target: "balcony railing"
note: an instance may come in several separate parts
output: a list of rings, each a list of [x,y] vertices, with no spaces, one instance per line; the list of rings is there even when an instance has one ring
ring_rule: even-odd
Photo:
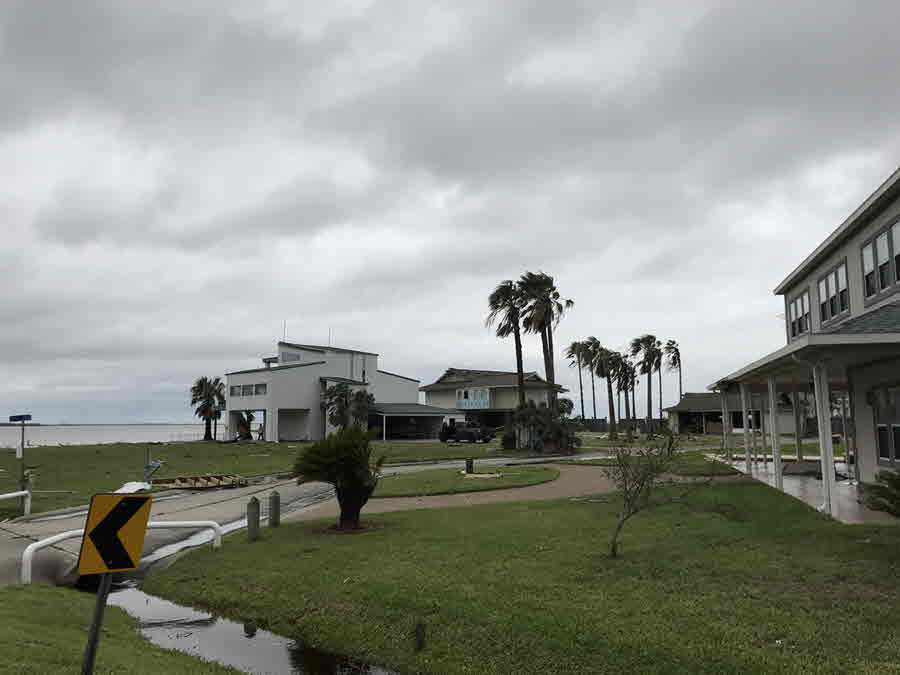
[[[487,409],[490,407],[488,399],[457,399],[456,404],[456,408],[465,410],[480,409]]]

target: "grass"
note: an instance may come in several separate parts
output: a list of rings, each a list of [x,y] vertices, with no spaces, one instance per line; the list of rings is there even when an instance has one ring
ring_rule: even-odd
[[[739,471],[728,465],[721,462],[708,459],[701,451],[678,452],[673,457],[670,473],[681,476],[691,476],[704,477],[738,475]],[[568,463],[575,465],[612,466],[613,462],[612,458],[601,458],[588,460],[574,460]]]
[[[0,634],[0,673],[43,675],[47,673],[80,673],[83,654],[94,606],[94,596],[73,590],[40,585],[8,586],[0,588],[0,623],[4,627]],[[224,674],[238,671],[204,662],[183,654],[158,648],[143,639],[137,631],[135,621],[119,608],[108,607],[105,614],[102,634],[98,648],[95,670],[97,674],[129,673],[139,675]]]
[[[385,454],[387,463],[408,463],[471,458],[482,458],[490,456],[502,456],[511,454],[507,451],[501,451],[499,441],[495,439],[489,443],[442,443],[438,441],[415,442],[391,441],[376,441],[372,443],[374,456]]]
[[[557,479],[560,471],[554,467],[536,466],[508,466],[479,471],[477,473],[502,473],[500,478],[466,478],[456,469],[441,469],[402,474],[381,479],[372,497],[396,497],[450,494],[522,487],[548,482]]]
[[[620,558],[612,560],[605,554],[618,503],[612,494],[593,499],[511,503],[392,513],[367,518],[380,527],[352,537],[328,534],[323,522],[292,523],[250,545],[243,536],[229,537],[222,551],[199,550],[146,580],[147,591],[241,620],[252,620],[278,633],[406,673],[659,673],[797,673],[896,672],[900,661],[900,586],[896,583],[900,545],[900,527],[847,526],[828,519],[802,503],[755,481],[740,480],[701,488],[683,500],[638,514],[623,531]],[[412,636],[417,622],[425,625],[426,648],[416,653]]]
[[[246,476],[282,472],[291,469],[299,446],[285,443],[228,444],[196,442],[165,444],[122,443],[93,445],[51,446],[26,448],[26,465],[35,471],[33,511],[37,512],[87,504],[94,493],[117,490],[124,482],[142,480],[146,449],[150,447],[153,458],[164,460],[165,464],[154,476],[161,478],[171,476],[222,473],[233,473]],[[0,454],[0,492],[18,491],[19,462],[13,450],[4,449]],[[0,518],[18,515],[17,500],[0,500]],[[45,490],[62,492],[41,493]]]

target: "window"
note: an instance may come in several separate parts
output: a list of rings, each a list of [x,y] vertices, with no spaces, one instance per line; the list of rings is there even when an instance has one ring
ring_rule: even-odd
[[[799,296],[794,299],[789,305],[790,319],[791,323],[790,328],[792,338],[809,331],[810,327],[809,316],[810,311],[809,296],[809,292],[805,291]]]
[[[798,333],[797,324],[798,314],[796,305],[796,301],[792,301],[789,305],[790,329],[790,333],[791,337],[795,337]]]
[[[241,396],[241,386],[239,385],[234,385],[230,387],[230,396]]]
[[[888,426],[885,424],[879,424],[877,427],[876,441],[878,450],[878,458],[889,461],[891,457],[890,442],[890,438],[888,432]]]
[[[252,396],[254,392],[254,385],[250,384],[242,385],[242,390],[241,392],[242,396]]]
[[[263,383],[254,385],[254,395],[265,395],[267,392],[267,384]]]
[[[847,276],[846,263],[842,263],[837,270],[837,281],[839,308],[840,313],[849,310],[849,295],[847,281]]]
[[[894,257],[894,264],[895,280],[900,281],[900,222],[893,224],[891,230],[891,241]]]
[[[877,291],[877,287],[875,275],[874,250],[874,243],[870,243],[862,248],[863,258],[864,286],[865,297],[872,297]]]
[[[809,292],[805,291],[801,297],[802,302],[801,327],[801,332],[808,332],[810,329],[810,303]]]
[[[883,290],[889,286],[892,282],[892,276],[890,272],[890,256],[889,251],[888,232],[880,234],[876,239],[876,248],[878,268],[879,290]]]
[[[900,465],[900,390],[896,387],[881,387],[870,392],[869,399],[874,411],[876,427],[876,446],[878,462],[884,464]]]
[[[282,355],[280,360],[284,363],[300,361],[301,359],[301,355],[296,353],[288,352],[284,352]]]
[[[818,283],[820,318],[823,323],[834,318],[849,309],[849,298],[846,273],[846,263],[842,263],[827,273]]]

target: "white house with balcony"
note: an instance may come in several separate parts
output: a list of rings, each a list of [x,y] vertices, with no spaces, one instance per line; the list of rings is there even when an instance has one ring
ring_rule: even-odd
[[[427,405],[453,409],[468,419],[493,427],[504,425],[518,406],[517,372],[450,368],[433,383],[419,388],[425,395],[425,401]],[[524,376],[526,401],[531,401],[538,405],[547,405],[550,385],[535,372],[526,372]],[[556,390],[561,393],[567,390],[556,384]]]
[[[325,390],[332,385],[345,382],[352,390],[361,389],[374,395],[376,403],[370,414],[370,425],[377,424],[381,429],[383,438],[391,438],[392,429],[418,434],[418,437],[436,437],[445,416],[454,412],[418,404],[419,380],[379,369],[379,355],[371,352],[327,346],[290,343],[277,342],[277,355],[264,358],[262,367],[226,373],[226,398],[225,417],[230,434],[234,435],[245,412],[254,413],[254,424],[261,424],[266,441],[288,441],[319,440],[334,430],[327,420],[323,397]]]

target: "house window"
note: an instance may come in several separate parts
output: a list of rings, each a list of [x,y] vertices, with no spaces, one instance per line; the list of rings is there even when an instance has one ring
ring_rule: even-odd
[[[789,308],[791,324],[791,336],[796,337],[810,330],[810,307],[809,292],[805,291],[801,295],[797,297],[789,304]]]
[[[895,280],[900,281],[900,222],[893,224],[891,230],[891,241],[894,257],[894,264]]]
[[[798,311],[797,313],[796,301],[792,301],[789,305],[790,329],[790,334],[792,338],[797,336],[798,332],[797,329]]]
[[[892,387],[890,388],[880,388],[871,392],[871,401],[874,412],[876,427],[876,443],[877,455],[879,463],[900,464],[900,389]]]
[[[876,248],[878,268],[879,290],[884,290],[893,282],[890,267],[890,257],[888,237],[888,232],[880,234],[876,239]]]
[[[230,387],[230,396],[237,397],[237,396],[241,396],[241,386],[239,385],[234,385]]]
[[[267,384],[263,383],[254,385],[254,395],[267,395]]]
[[[810,329],[810,300],[808,291],[805,291],[801,297],[802,304],[801,306],[802,310],[801,319],[801,332],[808,332]]]
[[[875,272],[874,242],[866,245],[862,248],[863,260],[864,284],[864,293],[867,298],[873,296],[877,291],[877,286]]]
[[[891,458],[890,438],[888,431],[888,426],[885,424],[878,424],[877,429],[876,439],[878,450],[878,458],[889,462]]]
[[[254,385],[250,384],[242,385],[242,390],[241,392],[242,396],[252,396],[254,393]]]
[[[834,318],[849,309],[849,298],[846,274],[846,264],[842,263],[827,274],[818,282],[820,318],[823,323]]]
[[[839,310],[841,313],[847,311],[849,308],[849,294],[847,282],[847,276],[846,263],[842,263],[837,269],[837,281]]]

